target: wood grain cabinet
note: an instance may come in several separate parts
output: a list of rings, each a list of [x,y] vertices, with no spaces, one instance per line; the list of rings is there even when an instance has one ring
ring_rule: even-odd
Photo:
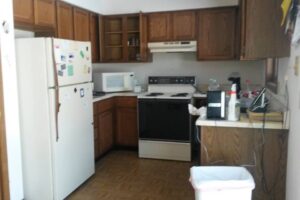
[[[241,22],[241,59],[246,59],[246,60],[267,58],[278,57],[288,57],[290,54],[290,43],[288,37],[284,32],[285,26],[280,26],[282,14],[282,11],[280,6],[282,2],[281,0],[240,0]]]
[[[148,36],[149,42],[153,42],[168,41],[172,40],[172,30],[171,13],[154,13],[148,15]]]
[[[115,99],[111,98],[94,103],[94,140],[95,158],[97,158],[102,155],[108,151],[113,147],[114,141],[114,100]]]
[[[237,23],[237,10],[234,6],[234,8],[228,8],[206,9],[198,11],[198,60],[227,60],[236,58],[237,47],[236,43]]]
[[[78,41],[90,41],[90,16],[88,11],[75,7],[74,6],[73,11],[74,33],[74,39]]]
[[[147,18],[142,14],[132,14],[128,15],[104,16],[99,16],[100,38],[100,60],[103,62],[144,62],[148,61],[147,52],[147,38],[145,37],[147,33]]]
[[[100,56],[99,49],[99,30],[98,15],[94,13],[90,13],[90,31],[90,35],[89,37],[91,42],[92,52],[92,62],[94,63],[99,62],[99,54]]]
[[[195,40],[196,38],[196,12],[192,11],[183,11],[179,12],[175,12],[172,14],[173,20],[173,28],[172,26],[173,38],[175,40]]]
[[[55,5],[55,1],[53,0],[34,0],[34,13],[35,25],[41,26],[45,26],[55,28],[56,26],[56,18]]]
[[[25,27],[27,29],[31,29],[35,30],[40,29],[54,29],[56,24],[55,13],[55,1],[53,0],[13,0],[14,18],[16,27],[21,28]]]
[[[255,184],[255,188],[253,192],[253,199],[258,200],[263,200],[270,199],[281,200],[285,199],[286,178],[287,156],[288,130],[278,130],[268,129],[262,132],[262,129],[244,128],[207,127],[201,127],[201,142],[202,148],[200,149],[201,153],[201,165],[244,166],[247,168],[254,178]]]
[[[73,12],[73,8],[71,5],[64,3],[60,1],[57,1],[56,3],[57,17],[57,36],[58,38],[67,39],[74,39],[74,31]]]
[[[29,24],[33,24],[34,22],[34,14],[33,7],[34,9],[34,4],[33,0],[13,0],[13,5],[14,19],[16,24],[24,24],[22,23]]]
[[[167,41],[190,40],[194,40],[195,36],[196,16],[195,11],[176,11],[178,12],[173,12],[153,13],[149,14],[148,27],[149,28],[148,33],[149,42],[162,42]]]
[[[137,118],[137,98],[135,97],[116,97],[116,135],[115,140],[117,146],[137,147],[138,145],[138,139]]]

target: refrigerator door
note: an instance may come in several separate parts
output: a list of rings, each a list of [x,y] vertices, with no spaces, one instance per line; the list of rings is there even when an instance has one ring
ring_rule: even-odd
[[[54,89],[50,89],[50,100],[52,108],[50,109],[52,113],[51,125],[52,133],[53,159],[54,189],[54,195],[57,200],[63,199],[72,192],[92,175],[95,171],[94,161],[93,126],[92,94],[92,83],[87,83],[85,84],[81,84],[64,87],[61,87],[59,91],[59,98],[60,106],[57,123],[58,127],[58,141],[56,137],[56,122],[54,110],[55,102],[55,93]]]
[[[49,81],[49,87],[55,86],[56,78],[58,82],[58,86],[64,86],[76,84],[81,83],[92,82],[91,70],[92,72],[91,55],[91,46],[90,42],[84,42],[68,40],[59,39],[55,39],[48,38],[48,42],[52,52],[52,59],[55,62],[50,66],[48,67]],[[52,41],[49,43],[49,39]],[[51,65],[51,62],[48,63]]]

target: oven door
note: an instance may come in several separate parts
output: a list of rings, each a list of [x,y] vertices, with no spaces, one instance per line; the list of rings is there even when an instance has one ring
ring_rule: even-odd
[[[139,138],[143,140],[158,140],[165,141],[186,142],[190,142],[191,119],[188,110],[188,104],[192,101],[188,99],[139,99]]]

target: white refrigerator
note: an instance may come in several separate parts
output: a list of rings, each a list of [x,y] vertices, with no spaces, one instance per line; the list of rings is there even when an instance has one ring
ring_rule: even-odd
[[[27,38],[25,39],[16,39],[16,46],[17,68],[19,92],[23,169],[24,177],[24,191],[25,199],[36,200],[62,200],[91,176],[95,173],[94,157],[93,130],[93,124],[91,60],[91,46],[89,42],[82,42],[50,38]]]

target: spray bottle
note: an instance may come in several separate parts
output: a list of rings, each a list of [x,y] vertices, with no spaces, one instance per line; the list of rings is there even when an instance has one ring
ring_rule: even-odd
[[[237,98],[237,86],[236,84],[232,84],[230,95],[230,99],[228,105],[228,120],[231,121],[239,121],[240,113],[240,103],[238,99]]]

